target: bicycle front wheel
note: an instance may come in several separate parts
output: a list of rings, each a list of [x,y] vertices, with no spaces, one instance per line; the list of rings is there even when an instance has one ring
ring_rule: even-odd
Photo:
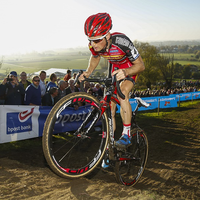
[[[86,93],[80,92],[76,92],[78,93],[73,93],[62,98],[52,109],[47,118],[44,126],[43,137],[43,149],[44,155],[48,164],[54,172],[62,177],[67,178],[75,178],[83,176],[89,174],[100,162],[103,157],[108,141],[109,128],[108,123],[108,119],[105,111],[102,115],[101,111],[100,102],[93,96]]]
[[[117,181],[127,186],[135,185],[138,182],[144,171],[147,160],[148,154],[148,142],[146,134],[141,130],[137,131],[132,134],[132,145],[127,148],[127,150],[118,152],[118,156],[117,160],[115,164],[115,173]]]

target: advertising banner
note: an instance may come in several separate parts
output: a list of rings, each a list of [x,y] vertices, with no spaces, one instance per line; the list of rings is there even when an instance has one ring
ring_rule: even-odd
[[[159,98],[160,100],[160,108],[170,108],[177,107],[178,103],[177,105],[178,100],[177,100],[176,96],[172,97],[171,96],[167,96],[165,97]]]
[[[44,125],[47,117],[52,107],[44,106],[28,106],[20,105],[22,106],[10,105],[0,105],[0,143],[4,143],[14,141],[27,139],[42,136],[43,132]],[[57,120],[54,128],[54,132],[57,133],[65,131],[71,131],[76,129],[85,118],[88,112],[90,112],[90,106],[80,107],[77,111],[73,108],[68,108],[63,111],[59,116]],[[152,110],[158,108],[159,105],[161,109],[162,108],[170,108],[177,107],[177,103],[179,100],[182,101],[200,99],[200,92],[193,92],[189,93],[185,93],[177,94],[166,96],[155,97],[151,97],[141,98],[145,101],[151,105],[147,108],[143,107],[139,107],[139,111]],[[137,104],[135,99],[129,99],[132,110],[135,110]],[[117,113],[120,113],[120,108],[117,104]],[[101,123],[99,120],[99,124]]]
[[[47,117],[52,107],[46,106],[0,106],[0,123],[1,127],[0,134],[0,143],[4,143],[14,141],[33,138],[42,136],[43,132],[44,125]],[[59,116],[55,124],[54,129],[54,133],[65,132],[75,130],[80,126],[81,122],[85,119],[87,115],[91,110],[91,106],[84,106],[76,110],[73,108],[66,108]],[[100,120],[96,125],[102,124]]]
[[[151,110],[155,110],[154,109],[158,108],[158,97],[146,97],[141,99],[150,104],[150,106],[146,108],[147,107],[141,107],[140,106],[139,111]]]
[[[192,98],[193,100],[200,99],[200,92],[193,92],[192,94]]]
[[[179,94],[180,98],[180,101],[183,101],[192,100],[192,93],[181,93]]]
[[[0,143],[4,143],[7,142],[20,140],[38,137],[38,130],[39,126],[38,121],[38,116],[40,115],[39,108],[38,106],[18,106],[10,105],[8,106],[0,106],[1,113],[0,124],[1,127],[0,132]]]
[[[88,106],[78,107],[80,108],[76,110],[73,108],[67,107],[59,116],[56,122],[55,123],[54,129],[54,133],[64,132],[76,130],[85,119],[87,115],[91,110],[91,106],[89,104]],[[44,125],[44,124],[49,113],[51,109],[51,107],[40,106],[39,111],[40,109],[40,115],[38,120],[39,126],[39,136],[42,136]],[[101,123],[100,120],[97,124],[97,125]],[[89,127],[89,124],[88,125]]]

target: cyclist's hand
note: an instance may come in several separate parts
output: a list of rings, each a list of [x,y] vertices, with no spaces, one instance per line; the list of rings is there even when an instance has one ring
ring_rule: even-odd
[[[116,77],[117,81],[121,80],[126,78],[126,73],[125,69],[119,69],[117,70],[112,73],[112,77],[113,76],[116,74],[117,74]]]
[[[85,77],[88,78],[90,74],[89,73],[85,71],[86,72],[84,72],[80,75],[79,80],[81,83],[84,79],[85,81]]]

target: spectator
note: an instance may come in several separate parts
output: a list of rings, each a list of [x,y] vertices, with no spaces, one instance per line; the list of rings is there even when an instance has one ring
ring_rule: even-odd
[[[27,80],[27,76],[26,72],[21,72],[20,77],[21,81],[19,82],[23,84],[24,90],[26,90],[26,89],[31,83],[31,82]],[[23,94],[22,100],[22,104],[24,104],[24,96]]]
[[[47,93],[51,87],[57,87],[56,83],[57,79],[57,77],[55,73],[52,73],[50,76],[50,83],[49,81],[47,85],[46,89],[47,87]]]
[[[40,79],[39,76],[34,76],[32,79],[32,84],[27,87],[25,93],[24,104],[27,105],[41,105],[41,91],[39,83],[40,83]]]
[[[19,82],[23,84],[24,90],[26,90],[27,86],[31,84],[31,82],[27,80],[27,76],[26,72],[21,72],[20,77],[21,81]]]
[[[22,105],[23,101],[23,96],[25,93],[25,92],[24,88],[22,84],[18,82],[17,75],[18,74],[14,71],[11,71],[8,77],[9,78],[5,78],[0,86],[0,96],[2,96],[3,97],[1,103],[1,104],[10,105]]]
[[[87,91],[87,93],[92,94],[90,95],[94,95],[93,89],[91,88],[90,87]]]
[[[71,78],[68,82],[69,85],[66,90],[66,95],[74,92],[79,92],[78,88],[74,86],[74,80],[72,79]]]
[[[75,73],[74,72],[72,79],[76,80],[75,79],[77,74]]]
[[[81,87],[80,89],[81,85],[80,87],[80,81],[78,79],[75,85],[75,91],[79,91],[77,92],[81,91]]]
[[[71,70],[67,70],[67,73],[64,77],[64,81],[68,82],[69,79],[71,79]]]
[[[48,93],[45,94],[42,98],[42,106],[54,106],[55,102],[55,98],[58,94],[58,89],[57,87],[54,87],[50,88]]]
[[[93,93],[94,91],[95,96],[98,96],[98,91],[100,88],[100,84],[98,83],[97,82],[94,86]]]
[[[87,91],[90,87],[90,82],[86,81],[84,83],[84,91],[87,92]]]
[[[46,76],[46,72],[45,71],[41,71],[39,75],[40,79],[40,83],[39,83],[41,91],[41,97],[43,97],[45,95],[46,91],[46,86],[45,82]]]
[[[58,101],[66,95],[66,92],[67,82],[63,81],[65,80],[60,80],[58,83],[58,88],[59,86],[58,90],[58,94],[55,99],[55,103],[56,102]]]

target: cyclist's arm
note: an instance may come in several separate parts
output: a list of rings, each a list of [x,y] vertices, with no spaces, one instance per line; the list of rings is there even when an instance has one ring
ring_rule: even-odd
[[[146,69],[145,68],[145,67],[142,59],[140,55],[136,60],[132,62],[133,65],[131,67],[123,69],[120,69],[113,72],[112,75],[116,74],[117,72],[117,77],[116,75],[117,80],[119,80],[123,79],[127,76],[132,76],[138,74]]]
[[[126,74],[126,76],[132,76],[138,74],[146,69],[145,68],[145,67],[142,59],[140,55],[136,60],[132,62],[133,65],[129,68],[124,69]]]
[[[88,78],[92,73],[98,65],[100,61],[100,56],[94,57],[92,54],[89,61],[89,64],[87,70],[84,72],[83,73],[80,77],[79,80],[80,81],[84,80],[84,76]]]

